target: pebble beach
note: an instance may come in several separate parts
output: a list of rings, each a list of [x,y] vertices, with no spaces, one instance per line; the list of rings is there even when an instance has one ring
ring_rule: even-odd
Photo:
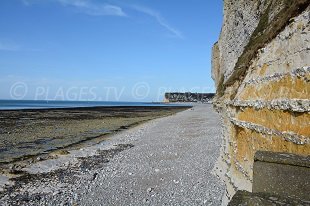
[[[221,205],[221,200],[224,193],[224,185],[216,176],[213,171],[217,160],[220,154],[221,137],[220,130],[220,121],[219,117],[210,104],[201,104],[187,110],[165,117],[152,120],[110,136],[100,143],[70,151],[58,158],[40,161],[23,168],[24,174],[8,181],[6,188],[0,194],[0,205]]]

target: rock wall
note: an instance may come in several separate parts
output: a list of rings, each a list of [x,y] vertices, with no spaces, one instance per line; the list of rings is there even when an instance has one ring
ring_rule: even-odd
[[[220,54],[218,42],[216,43],[215,43],[212,49],[212,79],[216,80],[215,81],[215,85],[217,89],[219,82],[218,80],[223,76],[223,71],[221,70],[220,63]]]
[[[177,93],[165,93],[165,98],[164,102],[199,102],[203,103],[212,101],[212,100],[215,95],[214,93],[192,93],[188,92],[184,93],[179,93],[175,92]]]
[[[301,155],[310,155],[310,13],[309,0],[224,0],[224,20],[221,34],[218,42],[214,45],[212,61],[212,76],[217,87],[217,91],[213,106],[221,113],[223,124],[223,143],[221,159],[221,173],[227,185],[227,198],[229,199],[236,191],[241,189],[251,191],[253,179],[252,169],[255,151],[269,151],[295,153]]]

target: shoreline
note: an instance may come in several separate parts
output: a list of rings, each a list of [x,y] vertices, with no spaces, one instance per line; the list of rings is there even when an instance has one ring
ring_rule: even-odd
[[[0,132],[0,152],[1,160],[0,167],[1,173],[6,173],[9,171],[12,173],[18,173],[25,166],[45,159],[56,158],[60,155],[65,154],[71,149],[78,149],[90,145],[99,143],[106,140],[109,136],[121,131],[128,129],[153,119],[173,114],[192,107],[182,106],[177,107],[171,106],[164,106],[154,107],[142,106],[138,107],[132,106],[125,107],[111,107],[67,108],[62,108],[18,110],[4,110],[0,111],[0,121],[3,126]],[[20,125],[16,129],[16,124]]]
[[[155,103],[144,103],[147,104],[151,104],[148,106],[93,106],[69,107],[64,107],[44,108],[34,108],[6,109],[0,109],[0,112],[9,112],[28,111],[43,111],[62,110],[66,111],[83,110],[93,110],[104,109],[102,110],[109,109],[124,109],[139,108],[143,109],[152,108],[188,108],[192,107],[191,102],[173,102],[169,103],[156,103],[156,105],[151,105]],[[197,102],[192,102],[195,103]]]
[[[88,109],[111,108],[118,108],[141,107],[168,107],[179,106],[181,105],[171,103],[161,102],[133,102],[111,101],[66,101],[60,100],[62,101],[52,100],[49,101],[45,100],[0,100],[0,111],[8,111],[31,110],[51,110],[58,109],[65,110]],[[189,106],[185,101],[182,106],[186,107]]]
[[[0,193],[0,202],[4,205],[59,205],[63,204],[92,205],[112,204],[123,205],[129,204],[138,205],[168,203],[179,203],[200,204],[212,203],[219,206],[224,189],[221,182],[211,173],[219,154],[220,142],[220,131],[216,114],[210,105],[198,105],[189,110],[182,111],[173,115],[155,119],[115,134],[101,143],[70,151],[56,159],[51,159],[38,162],[24,169],[25,174],[12,180],[11,185],[4,191]]]

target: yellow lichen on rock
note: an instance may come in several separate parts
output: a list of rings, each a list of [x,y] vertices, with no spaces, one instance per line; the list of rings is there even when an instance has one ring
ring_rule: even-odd
[[[236,162],[240,163],[246,175],[252,178],[252,167],[253,163],[254,155],[256,151],[266,151],[283,152],[287,152],[301,155],[305,156],[309,155],[310,145],[308,144],[300,145],[284,140],[282,137],[273,135],[263,134],[257,132],[252,130],[236,126],[230,129],[234,131],[232,134],[232,144],[235,144],[235,149],[230,150],[232,151],[231,157],[234,157]]]
[[[238,120],[243,121],[249,122],[282,132],[293,132],[297,134],[306,136],[310,137],[310,123],[309,125],[310,113],[301,113],[288,111],[276,110],[270,110],[265,108],[263,109],[256,109],[249,107],[239,112],[236,116]]]
[[[310,155],[310,50],[309,46],[310,38],[310,2],[305,0],[287,1],[268,1],[264,0],[252,1],[239,0],[241,1],[224,0],[224,22],[220,38],[213,50],[213,75],[217,88],[217,95],[214,101],[214,105],[221,114],[223,121],[223,145],[221,157],[227,170],[224,178],[227,186],[227,196],[228,200],[236,190],[251,190],[254,155],[256,151],[287,152],[305,156]],[[242,26],[234,27],[237,20]]]
[[[308,80],[294,77],[290,76],[286,76],[279,80],[273,81],[269,81],[258,84],[247,85],[244,89],[240,95],[239,99],[242,100],[267,100],[267,101],[275,99],[284,99],[282,98],[291,99],[310,99],[310,83],[309,85],[310,73],[306,77]]]

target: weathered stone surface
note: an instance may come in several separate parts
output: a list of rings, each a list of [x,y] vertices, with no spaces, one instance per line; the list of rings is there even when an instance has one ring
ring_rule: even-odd
[[[212,101],[212,100],[215,95],[214,93],[194,93],[188,92],[184,93],[176,92],[174,93],[165,93],[165,102],[208,102]]]
[[[279,164],[297,166],[302,167],[306,167],[310,168],[310,156],[302,156],[290,153],[276,153],[268,151],[260,151],[255,154],[254,161],[258,161],[271,163],[275,163]]]
[[[299,198],[310,202],[310,198],[309,194],[310,188],[310,156],[306,157],[300,157],[294,154],[280,153],[262,152],[258,152],[255,156],[253,180],[253,192],[260,192],[267,193],[271,195],[276,195],[284,197]]]
[[[277,99],[275,100],[268,101],[258,100],[239,100],[229,101],[225,103],[228,106],[238,107],[241,109],[246,107],[250,107],[256,109],[261,109],[266,108],[270,110],[278,110],[296,112],[302,112],[300,113],[306,112],[310,112],[310,100],[292,99]]]
[[[263,151],[286,152],[306,156],[310,156],[310,46],[310,2],[303,0],[273,0],[267,1],[263,0],[245,1],[224,0],[224,22],[220,38],[213,48],[213,67],[212,76],[215,80],[217,88],[217,94],[213,104],[222,115],[223,131],[222,165],[226,165],[223,177],[227,185],[227,199],[231,198],[237,189],[252,191],[254,155],[256,151]]]
[[[252,193],[245,191],[238,191],[234,196],[231,201],[228,205],[231,206],[268,206],[297,205],[301,205],[306,206],[310,205],[310,201],[304,201],[299,199],[295,199],[286,197],[270,196],[269,194],[259,193]]]
[[[237,113],[237,120],[249,122],[265,127],[282,132],[291,132],[296,134],[305,136],[310,137],[310,123],[309,125],[310,113],[296,113],[288,111],[274,110],[272,111],[268,109],[255,109],[248,107]]]
[[[212,49],[212,78],[215,82],[216,87],[218,86],[221,75],[223,75],[223,74],[221,70],[220,63],[220,53],[218,43],[215,43]]]
[[[220,54],[220,66],[222,71],[224,75],[224,80],[226,80],[232,72],[237,61],[239,56],[241,55],[245,47],[249,41],[251,36],[259,22],[260,15],[267,5],[264,4],[265,0],[255,0],[257,1],[241,0],[237,1],[233,0],[224,0],[224,21],[220,37],[218,43]]]

